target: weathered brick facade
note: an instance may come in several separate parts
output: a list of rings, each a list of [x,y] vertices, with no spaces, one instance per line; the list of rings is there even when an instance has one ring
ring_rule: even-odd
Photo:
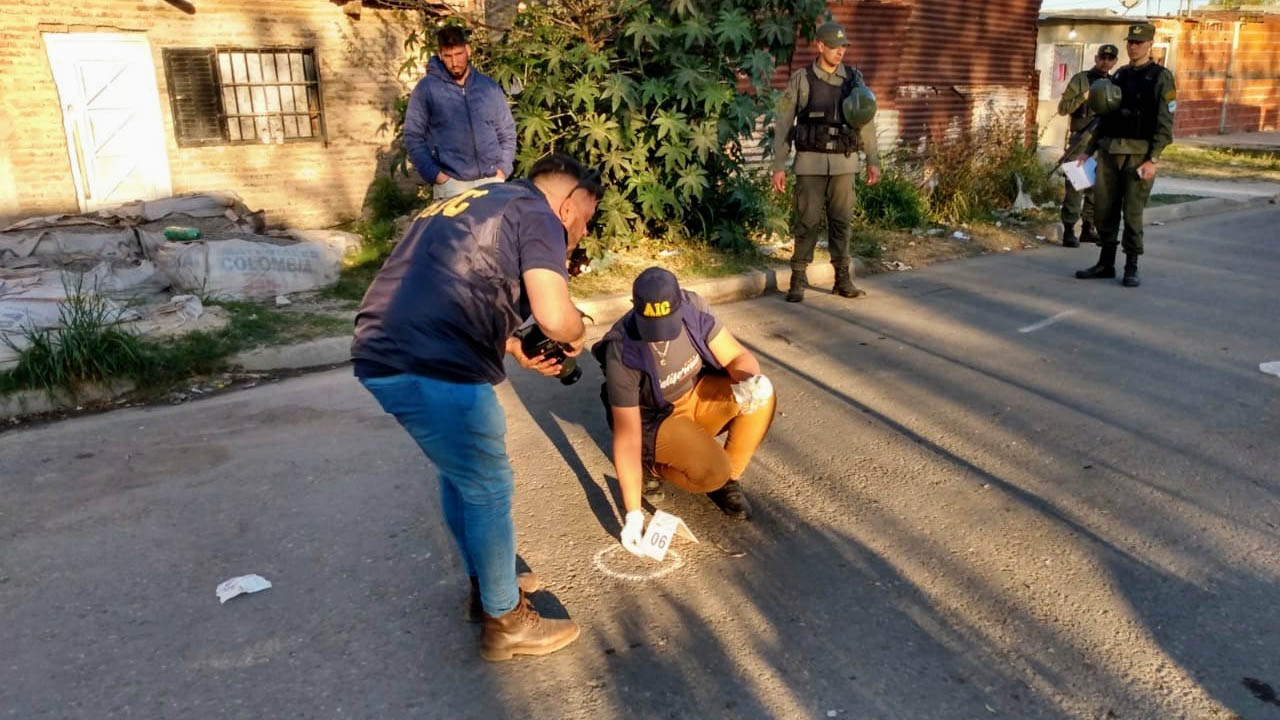
[[[75,32],[145,33],[150,45],[163,116],[172,188],[175,193],[221,189],[237,191],[251,208],[266,208],[269,223],[321,227],[358,215],[380,157],[385,157],[391,140],[393,103],[417,78],[398,78],[407,33],[422,22],[416,13],[365,7],[356,18],[329,0],[198,0],[188,3],[159,0],[89,0],[71,4],[58,0],[0,0],[0,222],[36,214],[78,211],[77,199],[58,94],[42,33]],[[178,147],[161,53],[165,47],[211,47],[216,45],[246,47],[284,46],[313,48],[321,81],[328,142]]]

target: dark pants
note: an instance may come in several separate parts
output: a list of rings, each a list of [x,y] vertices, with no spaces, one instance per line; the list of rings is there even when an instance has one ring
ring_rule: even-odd
[[[1061,211],[1061,220],[1065,226],[1074,226],[1082,217],[1085,223],[1095,224],[1095,212],[1094,189],[1076,190],[1068,180],[1066,184],[1066,192]]]
[[[1123,217],[1122,251],[1127,255],[1137,256],[1143,254],[1143,215],[1154,181],[1142,181],[1137,174],[1137,168],[1144,162],[1144,156],[1136,154],[1111,154],[1100,148],[1097,154],[1097,174],[1094,194],[1096,225],[1102,247],[1113,247],[1118,244],[1117,239]]]
[[[822,220],[826,218],[829,249],[833,264],[839,266],[848,264],[850,256],[850,225],[855,199],[854,178],[853,173],[833,176],[798,175],[794,194],[796,214],[795,248],[791,261],[792,267],[803,268],[812,262]]]

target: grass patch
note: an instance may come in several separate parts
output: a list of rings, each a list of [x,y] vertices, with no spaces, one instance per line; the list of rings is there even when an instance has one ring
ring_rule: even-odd
[[[1174,175],[1197,176],[1239,180],[1280,181],[1280,153],[1275,151],[1240,149],[1212,148],[1174,143],[1162,153],[1160,161],[1160,172]]]
[[[745,250],[731,250],[688,239],[678,244],[643,241],[633,243],[625,253],[607,255],[608,266],[600,270],[601,261],[595,260],[592,271],[571,279],[570,288],[575,297],[583,298],[600,295],[613,295],[629,292],[636,276],[647,267],[656,265],[668,269],[681,278],[682,283],[703,279],[728,276],[767,266],[771,261],[753,247]]]
[[[83,383],[103,383],[118,379],[129,379],[147,390],[160,391],[187,378],[222,371],[231,355],[260,345],[303,340],[350,332],[351,322],[346,318],[311,313],[285,312],[251,302],[208,303],[225,308],[230,318],[225,328],[209,331],[194,331],[181,336],[156,339],[140,337],[116,322],[119,313],[100,297],[75,290],[61,307],[61,330],[29,330],[24,336],[29,345],[22,350],[15,368],[0,374],[0,394],[35,388],[51,394],[62,389],[73,395]]]
[[[1153,207],[1183,203],[1204,199],[1202,196],[1183,194],[1153,194],[1149,198],[1147,207]]]
[[[851,254],[868,259],[879,259],[883,254],[884,250],[881,234],[873,230],[865,228],[854,228],[851,237]]]

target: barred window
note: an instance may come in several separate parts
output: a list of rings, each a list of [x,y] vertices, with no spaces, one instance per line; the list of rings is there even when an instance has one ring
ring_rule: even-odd
[[[178,144],[182,146],[323,141],[325,134],[319,78],[313,50],[296,48],[165,48],[163,54]]]

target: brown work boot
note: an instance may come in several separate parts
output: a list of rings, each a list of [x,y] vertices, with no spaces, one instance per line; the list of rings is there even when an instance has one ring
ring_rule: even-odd
[[[846,298],[856,298],[866,295],[866,292],[858,288],[853,282],[851,269],[848,264],[841,265],[835,263],[835,281],[833,286],[832,293]]]
[[[477,577],[470,577],[471,587],[467,605],[467,622],[480,624],[484,619],[484,614]],[[537,591],[539,587],[537,576],[531,571],[517,574],[517,581],[519,589],[525,593],[531,594]]]
[[[572,643],[579,635],[580,629],[574,621],[543,618],[532,606],[525,593],[521,590],[519,602],[515,609],[497,618],[485,614],[480,646],[480,656],[487,661],[503,661],[511,659],[515,655],[545,655],[553,653]]]
[[[803,301],[805,287],[808,285],[805,266],[793,266],[790,278],[790,285],[785,298],[787,302],[798,303]]]

